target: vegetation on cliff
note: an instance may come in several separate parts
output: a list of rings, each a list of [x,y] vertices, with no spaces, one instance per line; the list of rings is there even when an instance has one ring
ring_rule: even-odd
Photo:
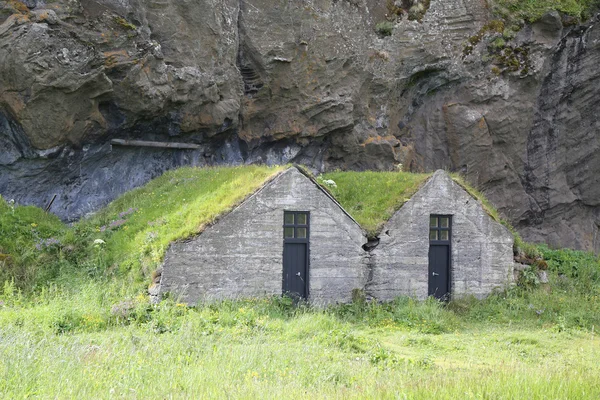
[[[599,0],[529,0],[525,1],[519,0],[496,0],[495,2],[498,7],[494,8],[496,13],[505,17],[509,16],[523,19],[529,22],[533,22],[539,19],[546,13],[554,10],[576,18],[581,21],[589,19],[592,12],[600,6]]]

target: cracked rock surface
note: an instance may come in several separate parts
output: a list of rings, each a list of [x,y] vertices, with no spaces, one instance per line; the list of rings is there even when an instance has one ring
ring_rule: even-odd
[[[581,25],[563,26],[560,15],[552,12],[533,25],[526,25],[501,49],[491,46],[495,35],[488,33],[466,53],[465,44],[492,20],[485,2],[478,0],[433,0],[420,22],[398,17],[389,36],[379,36],[375,26],[386,17],[385,0],[72,0],[0,1],[0,194],[19,203],[44,206],[57,194],[51,210],[66,220],[74,220],[171,168],[184,165],[299,162],[321,171],[333,169],[392,169],[398,164],[415,172],[444,168],[465,174],[529,240],[545,241],[552,245],[600,251],[600,119],[598,107],[600,103],[600,27],[596,19]],[[199,144],[199,148],[183,150],[110,145],[115,138]]]

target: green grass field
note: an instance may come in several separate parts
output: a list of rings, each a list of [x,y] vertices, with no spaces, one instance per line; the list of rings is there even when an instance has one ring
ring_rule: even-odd
[[[385,305],[363,301],[321,309],[292,305],[288,299],[279,297],[231,301],[188,308],[173,298],[151,305],[146,290],[152,272],[159,264],[169,241],[195,234],[284,168],[242,167],[199,170],[190,168],[173,171],[125,195],[91,217],[68,227],[38,208],[15,206],[0,199],[0,354],[0,398],[100,398],[278,398],[511,399],[600,399],[600,344],[597,333],[600,322],[600,258],[589,253],[520,244],[533,255],[544,257],[551,283],[541,286],[532,270],[525,273],[519,283],[484,300],[468,298],[442,303],[432,300],[420,302],[403,297]],[[337,182],[327,187],[369,232],[374,232],[419,186],[427,176],[398,173],[333,173],[320,178]]]
[[[190,309],[171,301],[153,306],[141,295],[125,304],[118,301],[118,291],[111,293],[99,282],[82,287],[79,292],[61,293],[52,290],[29,299],[5,295],[0,313],[0,397],[5,398],[288,398],[529,399],[595,399],[600,397],[600,342],[593,328],[586,329],[572,324],[560,315],[539,318],[537,306],[530,308],[517,293],[504,305],[500,297],[468,306],[464,304],[444,306],[434,301],[423,302],[401,299],[390,305],[348,305],[322,310],[294,308],[281,299],[230,302]],[[518,303],[526,306],[516,313],[512,308]]]

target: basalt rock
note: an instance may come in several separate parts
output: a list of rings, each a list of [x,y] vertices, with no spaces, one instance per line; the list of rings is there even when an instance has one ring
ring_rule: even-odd
[[[423,172],[443,168],[460,172],[481,189],[527,239],[600,251],[599,117],[600,29],[595,20],[581,25],[569,23],[558,13],[549,13],[539,21],[502,38],[484,2],[477,0],[431,0],[415,20],[402,10],[413,3],[378,0],[326,0],[294,1],[250,0],[61,0],[51,1],[0,1],[0,193],[21,203],[44,206],[57,194],[51,210],[67,220],[75,219],[171,168],[183,165],[300,162],[322,171],[336,168],[359,169],[391,169],[402,163],[404,169]],[[195,143],[200,149],[182,150],[110,146],[111,138]],[[386,19],[393,25],[389,36],[380,36],[375,26]]]

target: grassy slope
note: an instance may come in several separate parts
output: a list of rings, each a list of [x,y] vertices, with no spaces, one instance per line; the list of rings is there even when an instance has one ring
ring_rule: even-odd
[[[378,235],[384,223],[415,193],[430,174],[417,174],[402,172],[376,172],[372,171],[360,172],[335,172],[324,174],[318,181],[329,190],[340,203],[371,236]],[[335,181],[335,186],[325,184],[324,180],[331,180]]]
[[[267,180],[283,170],[283,167],[245,166],[243,167],[193,168],[183,168],[169,172],[145,185],[122,196],[89,220],[82,221],[81,225],[87,227],[93,226],[97,230],[110,225],[112,221],[125,220],[124,225],[116,230],[106,229],[107,235],[95,235],[107,239],[107,252],[113,254],[116,262],[127,269],[141,265],[154,267],[161,261],[169,243],[174,240],[187,237],[200,231],[208,224],[213,223],[220,215],[229,211],[264,184]],[[131,215],[120,218],[119,213],[135,210]]]
[[[0,199],[0,253],[7,254],[0,278],[1,282],[13,276],[22,288],[46,283],[60,277],[68,281],[75,276],[99,277],[120,272],[121,277],[127,276],[135,281],[146,276],[159,265],[168,245],[172,241],[195,233],[240,202],[276,174],[282,171],[283,167],[246,166],[242,167],[198,168],[183,168],[168,172],[144,186],[127,193],[90,218],[81,220],[71,228],[66,227],[57,218],[47,215],[35,207],[12,207]],[[94,243],[99,239],[104,243]]]

